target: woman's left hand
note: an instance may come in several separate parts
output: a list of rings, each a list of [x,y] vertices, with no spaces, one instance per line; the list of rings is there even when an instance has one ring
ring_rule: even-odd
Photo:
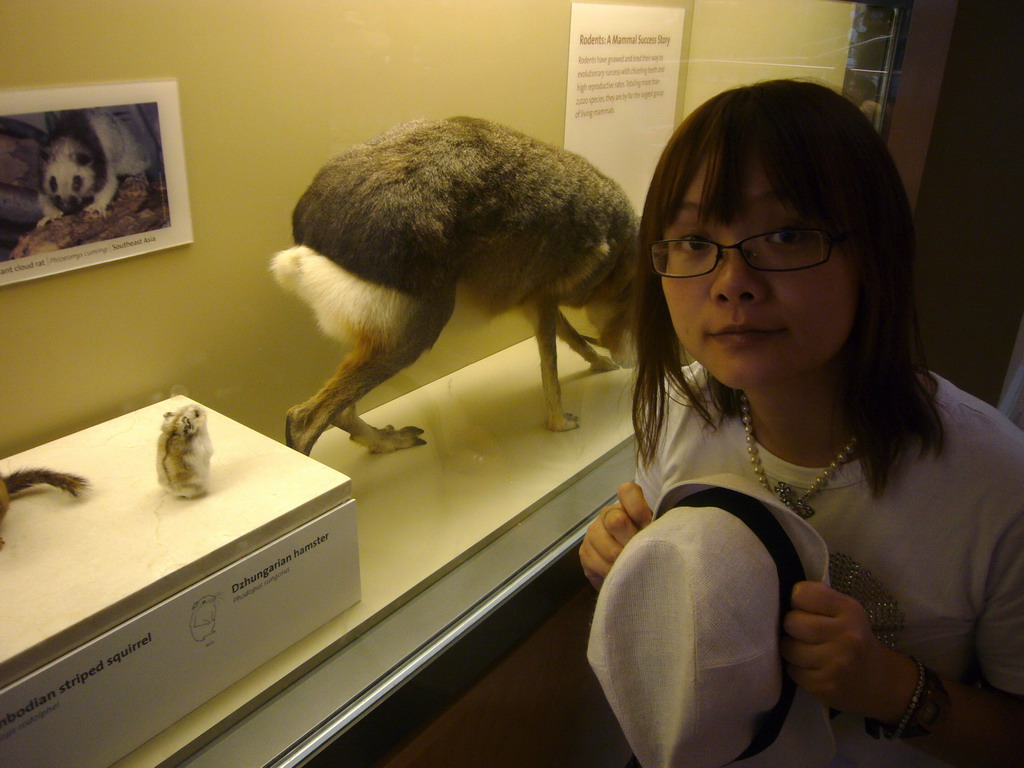
[[[867,615],[858,601],[819,582],[804,581],[795,585],[792,594],[792,608],[783,621],[784,634],[780,646],[782,655],[789,665],[789,672],[795,682],[824,704],[841,711],[857,713],[888,723],[898,723],[917,685],[917,665],[910,657],[888,648],[874,637]]]

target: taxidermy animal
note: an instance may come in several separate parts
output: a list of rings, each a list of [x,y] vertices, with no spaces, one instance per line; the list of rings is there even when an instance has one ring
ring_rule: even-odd
[[[38,468],[14,471],[10,475],[4,476],[0,473],[0,522],[4,518],[10,506],[10,497],[18,492],[39,484],[47,484],[65,491],[76,497],[88,488],[89,484],[86,479],[76,475],[56,472],[51,470]],[[0,537],[0,550],[4,545],[4,541]]]
[[[64,215],[76,214],[84,210],[103,214],[117,192],[121,177],[143,173],[150,165],[148,154],[126,123],[109,111],[101,109],[68,110],[62,113],[41,152],[39,201],[44,215],[39,225]]]
[[[563,431],[577,427],[577,418],[562,411],[556,356],[556,334],[599,372],[619,367],[570,326],[558,305],[584,307],[599,332],[599,344],[621,362],[628,357],[628,307],[636,226],[636,215],[621,188],[580,156],[489,121],[459,116],[448,120],[407,122],[337,157],[320,170],[292,213],[295,246],[274,256],[271,269],[278,282],[312,307],[323,333],[355,344],[332,377],[313,397],[287,411],[286,444],[308,455],[319,435],[333,423],[374,454],[425,444],[418,427],[374,428],[356,416],[356,402],[369,391],[410,364],[432,346],[453,312],[458,283],[461,295],[494,314],[517,307],[531,320],[539,347],[547,429]]]
[[[192,498],[205,494],[208,488],[210,462],[213,451],[208,429],[206,412],[202,407],[192,404],[164,414],[157,454],[157,470],[159,483],[176,497]]]

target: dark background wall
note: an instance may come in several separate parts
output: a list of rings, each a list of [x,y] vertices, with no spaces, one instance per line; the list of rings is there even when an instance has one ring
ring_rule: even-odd
[[[997,404],[1024,309],[1024,103],[1024,4],[1007,0],[959,0],[938,106],[916,208],[919,243],[917,294],[923,336],[930,367],[960,387],[993,404]]]

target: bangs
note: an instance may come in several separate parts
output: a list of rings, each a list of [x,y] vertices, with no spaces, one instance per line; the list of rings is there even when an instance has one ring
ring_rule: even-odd
[[[729,99],[698,143],[704,146],[703,161],[706,165],[699,215],[702,220],[729,224],[741,213],[745,181],[754,167],[760,166],[779,201],[811,220],[827,227],[836,226],[838,217],[835,202],[827,200],[827,188],[823,181],[834,172],[823,151],[820,127],[808,121],[798,122],[784,118],[785,107],[776,98],[760,98],[757,92],[737,92]],[[693,179],[699,168],[693,170]],[[817,171],[808,173],[810,167]]]
[[[674,220],[695,177],[706,167],[698,214],[703,221],[729,224],[741,213],[745,178],[752,167],[761,165],[773,190],[781,202],[826,229],[845,229],[849,224],[847,202],[836,193],[842,179],[857,178],[857,169],[850,166],[852,159],[840,150],[847,140],[828,109],[822,109],[820,93],[789,89],[778,91],[765,82],[762,87],[729,91],[718,95],[692,114],[680,127],[671,144],[676,149],[675,158],[664,157],[663,172],[672,179],[660,188],[671,191],[660,202],[656,218],[666,225]],[[805,119],[793,120],[793,114],[804,115]],[[836,94],[836,101],[846,101]]]

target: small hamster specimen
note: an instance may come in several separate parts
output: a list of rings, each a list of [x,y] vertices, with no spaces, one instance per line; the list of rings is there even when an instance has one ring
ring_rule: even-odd
[[[46,469],[37,468],[15,471],[6,476],[0,475],[0,521],[2,521],[10,506],[10,497],[20,491],[38,484],[47,484],[65,491],[76,497],[82,492],[88,488],[89,484],[86,479],[76,475],[61,473]],[[0,550],[4,545],[4,541],[0,537]]]
[[[75,214],[83,210],[104,213],[119,189],[119,177],[143,173],[151,163],[147,152],[125,122],[109,111],[98,109],[68,110],[62,114],[41,153],[41,166],[39,200],[44,216],[40,221],[40,225],[66,214]]]
[[[160,484],[176,496],[192,499],[207,492],[208,486],[210,461],[213,450],[208,430],[206,413],[202,407],[193,404],[165,414],[158,445],[157,458],[157,471]]]

